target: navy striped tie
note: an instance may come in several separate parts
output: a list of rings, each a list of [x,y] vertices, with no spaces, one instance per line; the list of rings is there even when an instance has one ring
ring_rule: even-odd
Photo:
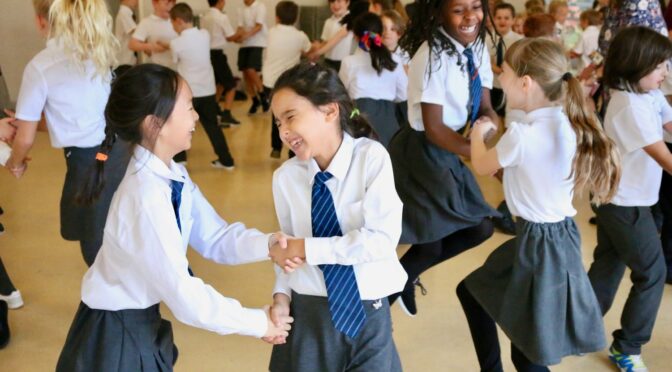
[[[332,264],[318,265],[323,272],[327,291],[328,302],[332,320],[335,328],[352,339],[356,338],[366,319],[366,315],[358,288],[354,271],[352,266],[348,266]],[[313,237],[324,237],[343,236],[337,217],[332,196],[325,182],[333,176],[327,172],[318,172],[315,176],[312,192],[311,215]]]
[[[482,92],[482,87],[478,69],[475,64],[473,52],[471,48],[466,48],[463,53],[467,58],[467,67],[469,75],[469,96],[471,105],[470,106],[470,120],[473,124],[477,118],[479,112]]]
[[[181,233],[181,223],[179,213],[179,209],[181,202],[181,192],[185,183],[174,180],[171,180],[171,200],[175,215],[178,228]],[[194,275],[192,269],[188,265],[188,273],[193,277]]]

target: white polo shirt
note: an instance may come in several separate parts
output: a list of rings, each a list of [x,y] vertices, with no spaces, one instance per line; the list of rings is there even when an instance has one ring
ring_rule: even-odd
[[[218,9],[212,6],[201,19],[201,28],[208,31],[210,35],[210,49],[223,49],[228,44],[227,37],[231,37],[235,32],[227,15],[223,13]]]
[[[437,104],[443,106],[443,124],[454,130],[459,130],[466,124],[468,116],[469,92],[469,76],[467,68],[467,58],[463,54],[465,47],[440,29],[455,45],[456,55],[449,56],[445,51],[437,56],[436,52],[432,52],[431,73],[430,77],[430,52],[427,42],[423,43],[411,60],[408,77],[408,109],[409,121],[412,128],[419,131],[424,131],[424,125],[422,119],[421,103]],[[493,77],[489,54],[484,44],[472,45],[475,62],[479,71],[482,87],[492,89]]]
[[[122,4],[119,9],[115,22],[115,35],[120,44],[120,47],[118,55],[118,65],[134,65],[136,62],[136,57],[134,51],[131,50],[128,45],[132,35],[137,25],[133,18],[133,13],[132,9]]]
[[[512,31],[509,31],[508,33],[502,36],[504,42],[503,57],[506,51],[512,44],[521,39],[525,37],[519,34]],[[491,61],[491,65],[495,66],[496,60],[497,46],[499,42],[499,37],[495,36],[493,39],[489,36],[486,36],[488,40],[488,44]],[[493,87],[496,88],[501,89],[501,86],[497,74],[493,78]]]
[[[307,35],[293,26],[278,24],[269,30],[268,37],[268,45],[262,67],[263,85],[267,87],[272,88],[280,75],[287,70],[299,63],[302,54],[311,49],[311,44]]]
[[[350,31],[345,38],[338,43],[330,50],[325,54],[325,58],[336,61],[340,61],[344,58],[352,53],[354,34]],[[325,21],[321,37],[321,40],[326,41],[330,39],[343,28],[347,26],[340,24],[341,21],[348,13],[343,16],[339,17],[332,16]]]
[[[353,55],[348,56],[343,59],[339,73],[340,78],[352,99],[365,98],[398,102],[405,101],[407,97],[407,92],[408,80],[402,64],[398,62],[396,68],[392,71],[383,68],[380,74],[373,68],[370,53],[358,48]]]
[[[245,41],[241,45],[241,47],[267,47],[267,32],[268,32],[266,24],[266,6],[258,0],[248,6],[243,4],[239,17],[239,27],[242,27],[246,32],[250,30],[258,24],[262,26],[261,30]]]
[[[573,50],[576,53],[581,55],[582,67],[584,68],[590,65],[592,61],[590,57],[591,54],[598,49],[598,42],[600,30],[597,26],[588,26],[583,32],[579,40]]]
[[[84,61],[84,72],[80,69],[66,53],[61,44],[54,39],[47,41],[47,46],[30,61],[25,68],[17,101],[16,116],[20,120],[38,122],[44,111],[52,146],[58,148],[74,146],[84,148],[100,145],[105,136],[104,131],[105,126],[104,109],[110,93],[110,74],[102,77],[96,73],[95,66],[91,60]]]
[[[132,37],[142,42],[150,42],[161,41],[167,43],[178,36],[173,28],[169,19],[164,19],[153,14],[140,21]],[[153,53],[147,61],[171,68],[175,68],[170,50],[160,53]]]
[[[177,66],[177,71],[188,83],[192,91],[193,97],[197,98],[214,95],[216,91],[215,81],[213,68],[210,59],[210,37],[207,31],[193,27],[183,31],[179,36],[170,42],[171,51],[173,56],[173,61]]]

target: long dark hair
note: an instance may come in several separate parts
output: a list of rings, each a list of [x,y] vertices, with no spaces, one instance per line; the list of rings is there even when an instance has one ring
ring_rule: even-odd
[[[371,58],[372,66],[380,76],[383,69],[394,71],[398,64],[393,60],[391,52],[382,43],[382,37],[383,27],[381,18],[375,14],[369,12],[361,15],[356,19],[353,32],[358,37],[361,48],[369,52]]]
[[[105,130],[105,138],[101,144],[99,152],[103,155],[97,158],[95,168],[92,172],[91,177],[78,194],[77,199],[80,203],[90,204],[97,200],[105,185],[104,169],[106,161],[115,142],[118,138],[132,145],[140,144],[144,137],[142,125],[148,116],[160,127],[168,120],[174,108],[178,93],[180,77],[174,70],[155,64],[143,64],[131,68],[121,74],[113,81],[109,98],[105,110],[106,125]]]
[[[321,106],[336,102],[339,107],[339,120],[341,129],[356,138],[368,136],[371,132],[371,128],[368,122],[363,116],[358,114],[353,101],[349,96],[346,89],[335,70],[316,64],[304,62],[284,72],[276,82],[272,94],[283,89],[290,89],[300,96],[305,98],[315,106]]]

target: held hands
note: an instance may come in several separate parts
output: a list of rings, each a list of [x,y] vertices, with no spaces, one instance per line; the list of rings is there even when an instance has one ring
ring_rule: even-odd
[[[484,142],[488,142],[497,132],[497,127],[488,116],[482,116],[473,123],[473,126],[470,135],[472,139],[476,140],[480,140]]]
[[[13,140],[16,132],[16,127],[12,124],[15,120],[13,113],[9,110],[4,110],[5,114],[9,116],[0,120],[0,141],[10,144]]]
[[[268,327],[266,332],[262,339],[266,342],[273,345],[284,344],[289,333],[293,319],[289,314],[289,298],[283,294],[277,294],[273,307],[265,306],[264,308],[267,318]],[[280,298],[281,295],[285,298]]]
[[[291,273],[305,263],[305,239],[296,239],[281,232],[279,232],[272,235],[269,240],[269,257],[280,267],[287,273]]]

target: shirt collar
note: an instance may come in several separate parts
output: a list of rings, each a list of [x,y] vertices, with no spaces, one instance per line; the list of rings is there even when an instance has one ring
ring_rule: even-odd
[[[551,106],[537,109],[527,113],[520,111],[520,121],[526,124],[530,124],[537,121],[545,119],[552,119],[562,117],[563,113],[563,106]]]
[[[443,27],[439,27],[439,32],[440,32],[444,35],[454,44],[455,48],[456,51],[460,54],[462,54],[466,48],[470,48],[473,47],[474,43],[470,43],[467,47],[464,46],[458,41],[447,33],[447,32]]]
[[[340,146],[330,164],[325,171],[333,175],[334,178],[340,181],[344,179],[349,169],[353,154],[354,144],[354,139],[347,133],[343,131],[343,139]],[[308,166],[310,178],[309,182],[312,186],[316,174],[321,171],[315,159],[310,159]]]
[[[187,35],[194,33],[196,33],[200,30],[195,26],[192,27],[188,29],[183,30],[181,34],[184,35],[186,34]]]
[[[140,170],[145,167],[158,176],[167,180],[172,180],[181,182],[185,182],[186,176],[186,171],[171,160],[170,167],[166,166],[166,164],[150,151],[140,145],[136,145],[132,159],[132,163],[136,170]]]

